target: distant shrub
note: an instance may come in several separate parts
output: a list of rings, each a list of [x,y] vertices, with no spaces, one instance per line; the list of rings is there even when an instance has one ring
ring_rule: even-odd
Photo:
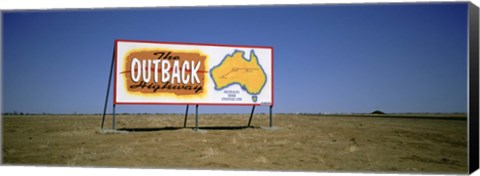
[[[385,114],[385,113],[379,110],[376,110],[371,113],[372,114]]]

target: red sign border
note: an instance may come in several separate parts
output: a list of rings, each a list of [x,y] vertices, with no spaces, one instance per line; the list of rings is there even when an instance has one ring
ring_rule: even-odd
[[[205,105],[228,106],[260,106],[263,104],[259,103],[240,104],[238,103],[197,103],[193,102],[189,103],[180,103],[158,102],[118,102],[116,98],[117,98],[117,64],[118,46],[117,48],[119,42],[145,43],[164,44],[187,45],[210,46],[232,47],[236,48],[237,47],[263,48],[271,49],[271,61],[272,65],[271,72],[271,80],[272,78],[271,85],[272,89],[271,93],[272,101],[269,105],[273,107],[274,103],[274,48],[270,46],[264,46],[242,45],[238,45],[216,44],[194,43],[182,42],[158,42],[154,41],[134,40],[129,40],[117,39],[115,40],[114,53],[114,77],[114,93],[113,102],[116,106],[117,104],[124,105],[128,104],[133,105]]]

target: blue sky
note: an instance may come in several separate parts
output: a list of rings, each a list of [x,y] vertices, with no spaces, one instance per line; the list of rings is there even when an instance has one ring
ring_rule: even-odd
[[[3,56],[2,81],[3,97],[2,104],[3,112],[58,113],[101,113],[103,107],[114,40],[118,39],[248,45],[274,46],[275,52],[275,103],[274,112],[343,113],[367,113],[377,109],[387,112],[467,112],[467,3],[421,3],[415,4],[377,5],[311,5],[287,6],[164,8],[58,11],[23,11],[3,13]],[[133,105],[119,105],[116,112],[184,113],[185,106]],[[251,107],[234,107],[206,106],[200,108],[200,113],[248,113]],[[257,108],[255,112],[268,112],[268,107]]]

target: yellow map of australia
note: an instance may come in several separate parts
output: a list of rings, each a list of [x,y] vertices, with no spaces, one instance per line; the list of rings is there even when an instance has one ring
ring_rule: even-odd
[[[238,84],[246,91],[250,94],[255,95],[259,94],[264,86],[267,78],[265,73],[258,61],[258,59],[253,50],[250,53],[250,61],[243,57],[244,53],[245,52],[237,50],[232,54],[226,56],[220,64],[214,67],[210,71],[211,75],[215,85],[215,89],[219,90],[227,87],[231,85]],[[252,98],[256,103],[256,96],[253,96]]]

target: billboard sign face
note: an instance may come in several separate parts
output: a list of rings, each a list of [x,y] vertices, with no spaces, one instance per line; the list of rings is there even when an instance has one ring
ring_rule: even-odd
[[[114,104],[185,104],[216,105],[273,105],[273,47],[205,44],[171,43],[117,40],[115,44],[115,63]]]

